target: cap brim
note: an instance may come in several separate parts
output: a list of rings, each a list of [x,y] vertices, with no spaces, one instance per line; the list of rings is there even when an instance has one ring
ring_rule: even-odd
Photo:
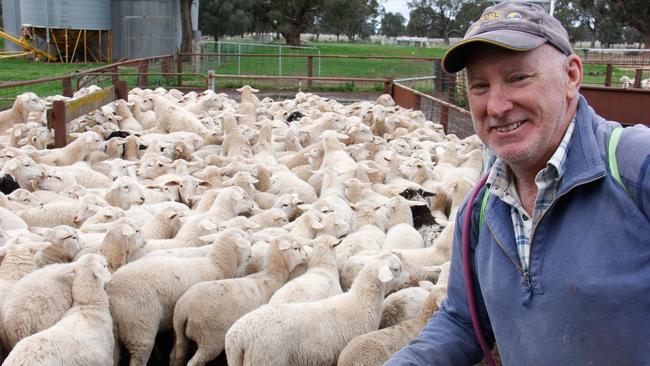
[[[442,66],[445,71],[449,73],[455,73],[463,69],[466,63],[466,55],[470,48],[478,43],[488,44],[515,51],[528,51],[536,48],[548,41],[544,38],[530,33],[514,30],[505,30],[501,29],[482,33],[460,41],[449,48],[443,57],[442,62]]]

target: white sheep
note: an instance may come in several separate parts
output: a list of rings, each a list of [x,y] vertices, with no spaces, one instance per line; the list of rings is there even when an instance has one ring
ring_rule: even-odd
[[[38,155],[34,156],[34,160],[40,163],[44,163],[50,165],[55,165],[64,166],[71,165],[77,161],[85,159],[91,152],[103,150],[105,145],[101,136],[95,132],[91,131],[87,131],[79,135],[75,140],[64,147],[45,151],[42,155]]]
[[[224,348],[224,338],[229,327],[243,315],[268,302],[273,293],[288,280],[290,272],[300,264],[307,262],[307,255],[300,244],[289,236],[274,240],[268,250],[264,270],[246,277],[226,280],[202,282],[191,287],[178,301],[174,309],[174,317],[173,322],[176,341],[171,357],[170,364],[178,366],[185,364],[190,339],[197,343],[197,351],[187,364],[199,366],[217,357]]]
[[[110,274],[107,270],[105,258],[90,254],[79,259],[74,268],[74,278],[71,291],[73,302],[73,307],[67,311],[61,320],[51,327],[24,339],[18,342],[2,365],[66,365],[83,366],[88,365],[109,366],[113,365],[113,352],[114,342],[111,315],[109,311],[109,301],[104,286],[110,279]]]
[[[341,240],[329,235],[321,235],[312,241],[313,252],[311,253],[307,271],[303,274],[292,280],[287,283],[274,293],[268,304],[307,302],[324,299],[342,293],[342,290],[340,285],[334,250]]]
[[[388,288],[405,280],[409,275],[403,268],[398,257],[391,254],[386,254],[377,257],[366,265],[348,292],[316,302],[266,305],[242,317],[231,327],[226,336],[226,354],[230,365],[304,365],[331,365],[335,364],[339,354],[349,341],[356,336],[378,329],[385,294]]]
[[[406,320],[416,318],[419,311],[435,285],[429,281],[420,281],[417,287],[408,287],[395,292],[387,296],[384,300],[384,308],[382,314],[379,329],[386,328],[394,325]]]
[[[172,312],[177,301],[186,290],[198,282],[232,277],[239,266],[247,259],[250,252],[250,243],[246,238],[246,234],[238,229],[232,228],[219,233],[215,241],[213,250],[205,257],[178,258],[167,256],[146,257],[129,263],[117,270],[107,288],[110,299],[111,312],[114,318],[116,333],[120,342],[125,345],[131,356],[131,365],[145,365],[149,358],[157,332],[171,329],[172,321]]]
[[[34,93],[30,92],[26,92],[16,97],[11,109],[4,111],[0,111],[0,133],[4,132],[15,124],[18,123],[24,123],[28,121],[28,116],[30,112],[44,113],[46,105],[45,102]]]
[[[441,300],[439,293],[434,291],[429,294],[421,308],[416,319],[410,319],[387,328],[381,329],[358,336],[351,340],[340,353],[337,366],[381,366],[389,359],[391,355],[407,345],[411,340],[417,336],[432,316],[439,308],[439,304]]]

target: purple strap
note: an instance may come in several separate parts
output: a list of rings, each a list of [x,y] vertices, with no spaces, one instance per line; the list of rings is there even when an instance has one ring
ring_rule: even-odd
[[[464,217],[462,231],[462,249],[463,269],[466,285],[466,295],[473,328],[475,334],[485,358],[490,366],[496,366],[495,362],[482,332],[479,319],[476,299],[474,295],[472,279],[471,275],[472,271],[470,256],[470,238],[472,205],[481,189],[486,184],[489,172],[482,177],[473,190],[467,204]]]

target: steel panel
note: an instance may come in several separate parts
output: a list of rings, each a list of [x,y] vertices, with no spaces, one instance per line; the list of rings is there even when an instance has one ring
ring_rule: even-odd
[[[29,24],[35,27],[73,29],[104,30],[111,30],[111,24],[110,0],[21,0],[20,5],[21,20],[23,24]]]

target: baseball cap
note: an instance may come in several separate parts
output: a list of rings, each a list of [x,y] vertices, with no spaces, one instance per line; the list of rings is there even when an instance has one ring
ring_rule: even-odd
[[[469,49],[480,43],[493,45],[516,51],[528,51],[536,48],[547,42],[555,47],[568,56],[573,53],[567,31],[558,20],[550,15],[539,5],[522,1],[504,1],[485,9],[480,18],[470,26],[463,39],[449,48],[443,57],[442,65],[446,72],[453,73],[458,72],[465,67],[466,55]]]

